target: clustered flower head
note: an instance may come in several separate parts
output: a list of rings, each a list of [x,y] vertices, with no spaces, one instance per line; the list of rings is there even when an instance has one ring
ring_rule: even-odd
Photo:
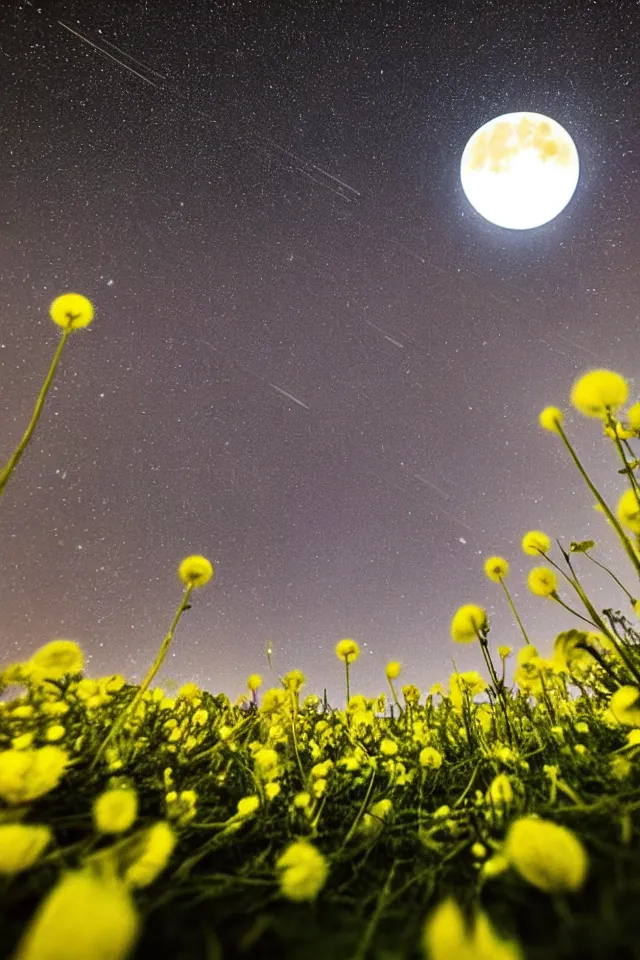
[[[451,634],[454,641],[460,643],[470,643],[477,639],[479,634],[486,629],[487,623],[487,616],[485,610],[481,607],[475,604],[466,604],[459,608],[453,618],[451,626]]]
[[[311,843],[305,840],[300,840],[290,844],[281,855],[276,863],[276,871],[278,871],[280,888],[284,896],[293,901],[300,902],[314,900],[325,884],[329,873],[328,863],[320,851]]]
[[[336,646],[336,655],[338,659],[345,663],[353,663],[358,657],[360,653],[360,649],[359,646],[355,640],[349,638],[347,639],[340,640]]]
[[[575,383],[571,392],[571,402],[575,408],[586,416],[603,419],[610,413],[626,403],[628,396],[628,386],[623,376],[608,370],[598,369],[589,372],[581,376]]]
[[[204,585],[213,577],[214,571],[213,566],[207,558],[199,555],[192,555],[187,557],[181,562],[178,572],[179,579],[187,586],[200,587]]]
[[[489,579],[495,582],[500,582],[509,574],[509,564],[504,558],[497,556],[492,556],[485,561],[484,568],[486,574]]]
[[[504,845],[504,854],[509,862],[526,881],[547,893],[560,894],[575,892],[581,888],[585,881],[588,869],[588,856],[582,843],[572,831],[565,827],[534,816],[524,816],[511,823]]]

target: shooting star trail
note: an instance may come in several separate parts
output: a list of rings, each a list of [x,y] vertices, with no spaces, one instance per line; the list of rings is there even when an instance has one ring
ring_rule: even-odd
[[[107,51],[103,49],[81,34],[58,19],[57,23],[65,29],[99,52],[138,77],[146,83],[158,89],[158,85],[154,83],[136,70],[116,58]]]
[[[337,183],[345,189],[350,191],[358,197],[361,197],[361,193],[335,176],[309,161],[307,161],[288,150],[266,136],[255,134],[251,134],[254,138],[262,140],[268,143],[273,147],[291,158],[296,162],[312,168],[322,175]],[[344,196],[342,193],[338,195]]]
[[[393,338],[387,334],[384,330],[365,318],[364,319],[365,323],[373,328],[384,336],[384,337],[395,345],[403,349],[404,349],[404,345]]]
[[[271,387],[289,399],[305,409],[309,410],[310,408],[305,404],[301,401],[285,391],[273,384],[269,383],[270,388]]]
[[[161,74],[157,71],[138,60],[131,55],[122,50],[114,44],[104,38],[101,38],[103,42],[117,51],[122,55],[126,57],[163,81],[167,81],[167,77]]]
[[[447,499],[450,499],[449,495],[435,484],[420,475],[414,474],[413,476],[439,493]]]

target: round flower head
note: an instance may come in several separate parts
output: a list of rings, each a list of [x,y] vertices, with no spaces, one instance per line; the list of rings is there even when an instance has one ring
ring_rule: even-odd
[[[20,823],[0,825],[0,875],[10,876],[30,868],[39,858],[52,839],[51,829],[45,825],[28,825]]]
[[[551,542],[549,537],[542,531],[529,531],[524,536],[522,542],[522,548],[525,554],[535,556],[541,554],[545,554],[551,549]]]
[[[389,680],[393,680],[397,678],[401,671],[401,664],[396,661],[390,661],[386,667],[386,675]]]
[[[279,874],[280,888],[285,897],[296,902],[310,901],[314,900],[324,885],[328,876],[329,868],[326,859],[318,849],[306,840],[291,842],[276,863],[276,869]]]
[[[250,691],[255,693],[258,690],[262,683],[262,677],[257,674],[251,674],[247,681],[247,685]]]
[[[617,517],[620,522],[629,529],[636,533],[640,533],[640,507],[637,496],[634,490],[630,489],[623,494],[619,500],[617,508]]]
[[[559,408],[550,406],[542,410],[539,416],[539,423],[542,428],[552,432],[560,433],[558,427],[562,427],[563,423],[563,413]]]
[[[474,604],[468,604],[460,607],[454,616],[451,625],[451,636],[454,641],[460,643],[470,643],[477,639],[479,632],[485,629],[487,622],[487,618],[485,610],[479,606]]]
[[[528,587],[535,596],[548,597],[557,592],[557,579],[554,571],[546,567],[540,566],[532,569],[528,576]]]
[[[130,956],[139,934],[140,922],[133,899],[123,884],[114,878],[100,879],[89,870],[66,872],[40,905],[14,955],[21,960],[85,960],[92,957],[101,960],[118,960]]]
[[[186,585],[192,585],[195,587],[200,587],[207,583],[213,576],[214,570],[211,564],[205,557],[198,555],[191,555],[184,559],[180,565],[178,575],[181,581]]]
[[[295,694],[298,693],[305,682],[305,675],[299,670],[295,669],[288,672],[283,678],[283,682],[286,689]],[[263,705],[266,698],[266,696],[263,701]]]
[[[30,659],[29,663],[36,668],[36,672],[44,679],[59,680],[66,674],[76,674],[82,671],[84,663],[82,650],[75,641],[61,639],[52,641],[39,649]]]
[[[66,751],[54,745],[48,745],[37,749],[17,750],[7,750],[0,752],[0,797],[10,804],[16,805],[30,802],[48,793],[57,786],[63,774],[69,759]]]
[[[512,823],[505,840],[504,853],[510,863],[524,879],[544,892],[552,894],[563,894],[577,891],[583,886],[588,870],[588,856],[582,843],[572,831],[555,823],[532,816],[524,816]]]
[[[423,928],[421,944],[424,960],[523,960],[523,954],[518,942],[500,939],[487,916],[482,910],[475,912],[471,928],[466,922],[462,911],[453,898],[449,897],[438,905],[429,916]]]
[[[69,293],[60,296],[53,301],[50,308],[50,316],[56,324],[66,329],[71,330],[88,326],[92,321],[94,314],[93,305],[87,298],[79,294]]]
[[[93,806],[93,817],[96,830],[100,833],[108,834],[125,832],[131,827],[137,816],[138,800],[136,791],[129,788],[125,789],[118,788],[105,791],[95,799]]]
[[[608,411],[616,409],[626,403],[628,395],[628,385],[622,376],[609,370],[594,370],[585,374],[575,382],[571,394],[571,402],[576,409],[588,417],[603,418],[607,416]]]
[[[635,431],[640,431],[640,403],[636,403],[629,408],[627,412],[627,418],[631,429]]]
[[[336,655],[343,663],[352,663],[357,659],[360,653],[360,649],[359,646],[355,640],[349,638],[339,641],[335,649]]]
[[[509,574],[509,564],[504,558],[496,556],[492,556],[485,561],[484,568],[485,573],[489,579],[495,582],[500,582]]]

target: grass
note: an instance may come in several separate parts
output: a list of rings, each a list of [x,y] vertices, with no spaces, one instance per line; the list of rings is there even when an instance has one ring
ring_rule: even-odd
[[[121,676],[85,678],[82,650],[70,641],[52,641],[20,664],[6,664],[0,676],[0,936],[4,955],[19,960],[144,957],[207,958],[278,957],[331,960],[516,960],[599,960],[640,958],[640,769],[640,636],[635,628],[640,522],[635,456],[630,444],[640,436],[638,404],[617,419],[627,400],[627,383],[614,372],[590,372],[576,382],[570,399],[577,410],[600,421],[619,467],[621,495],[616,511],[609,508],[592,483],[565,432],[561,411],[550,406],[538,420],[566,449],[630,561],[632,586],[604,567],[626,598],[629,610],[596,610],[582,586],[578,569],[593,561],[594,542],[558,544],[559,564],[544,532],[528,531],[521,547],[544,566],[533,567],[527,583],[534,593],[575,613],[576,628],[558,634],[550,660],[532,646],[506,586],[510,565],[501,557],[488,558],[484,570],[504,591],[513,615],[517,649],[492,644],[486,612],[478,605],[461,606],[452,619],[452,640],[477,644],[487,672],[457,673],[424,693],[411,684],[395,687],[401,664],[387,666],[388,698],[350,696],[360,650],[354,639],[342,639],[334,651],[345,666],[346,707],[339,709],[304,691],[304,676],[294,669],[265,691],[260,676],[249,677],[247,696],[236,703],[187,683],[174,697],[152,686],[183,615],[214,572],[205,557],[186,557],[177,574],[185,589],[170,627],[142,685],[134,687]],[[93,309],[87,300],[71,293],[55,300],[50,314],[65,331],[27,432],[0,477],[0,493],[4,492],[34,432],[64,344],[71,331],[92,321]],[[506,659],[516,655],[513,687],[504,681]]]

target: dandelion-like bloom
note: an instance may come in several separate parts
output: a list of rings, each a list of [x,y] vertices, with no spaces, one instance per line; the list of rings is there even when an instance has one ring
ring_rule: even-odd
[[[430,747],[425,747],[420,751],[419,760],[421,766],[437,769],[441,767],[443,760],[442,756],[437,749]]]
[[[544,597],[549,597],[557,592],[557,578],[553,570],[543,566],[532,568],[529,574],[527,581],[529,588],[534,595]]]
[[[115,878],[100,879],[89,870],[65,872],[58,883],[44,899],[37,911],[17,949],[15,960],[117,960],[130,956],[140,931],[140,923],[133,899],[124,885]]]
[[[386,676],[388,680],[392,680],[396,679],[399,675],[401,671],[401,666],[400,662],[394,661],[390,661],[386,667]]]
[[[254,762],[261,778],[266,781],[270,781],[278,778],[281,774],[280,756],[275,749],[267,747],[263,747],[258,749],[254,756]]]
[[[486,793],[486,801],[496,807],[507,807],[512,803],[514,795],[512,785],[507,775],[503,774],[498,774],[492,781]]]
[[[625,404],[628,396],[628,385],[622,376],[612,371],[606,370],[594,370],[585,374],[576,381],[571,391],[571,402],[578,411],[589,417],[605,418],[609,412]]]
[[[248,689],[253,693],[257,692],[257,691],[262,684],[262,677],[258,674],[251,674],[248,679],[247,682]]]
[[[214,569],[209,560],[202,556],[198,555],[192,555],[185,558],[179,566],[178,575],[180,580],[187,586],[191,585],[195,587],[200,587],[207,583],[214,575]]]
[[[45,825],[15,823],[0,825],[0,875],[11,876],[28,869],[39,859],[44,850],[52,840],[52,833],[49,827]]]
[[[67,752],[63,749],[54,745],[48,745],[41,748],[22,750],[8,750],[0,752],[0,797],[11,805],[26,803],[39,798],[54,789],[58,784],[63,774],[69,759]]]
[[[551,549],[551,540],[543,531],[528,531],[522,539],[522,548],[525,554],[535,556],[541,554],[545,554]]]
[[[160,821],[149,828],[144,832],[142,847],[138,857],[126,870],[123,878],[126,885],[132,888],[140,888],[149,886],[166,867],[172,854],[178,838],[169,824],[165,821]]]
[[[136,791],[130,788],[116,788],[105,791],[95,799],[93,806],[93,817],[95,828],[99,833],[108,834],[122,833],[129,829],[136,819],[138,808],[138,797]]]
[[[634,490],[628,489],[621,497],[618,502],[617,509],[617,517],[620,522],[635,533],[640,533],[640,506],[637,495]]]
[[[35,668],[35,672],[43,679],[59,680],[67,674],[73,675],[81,672],[84,665],[83,653],[79,645],[75,641],[59,639],[48,643],[35,652],[29,661],[30,665]]]
[[[296,902],[311,901],[315,899],[320,891],[324,886],[329,873],[328,863],[320,851],[308,841],[302,840],[291,843],[276,862],[276,870],[278,871],[280,888],[285,897]]]
[[[360,648],[356,641],[350,638],[346,638],[338,642],[335,649],[336,655],[338,659],[345,663],[353,663],[358,657],[360,653]]]
[[[53,301],[50,307],[50,315],[53,322],[67,330],[79,329],[87,326],[93,321],[94,311],[92,303],[85,297],[79,294],[69,293],[60,296]]]
[[[453,618],[451,626],[451,635],[453,640],[458,643],[470,643],[478,638],[478,634],[486,628],[487,622],[487,616],[485,610],[479,606],[474,604],[467,604],[459,608]]]
[[[588,855],[582,843],[572,831],[558,824],[531,816],[518,818],[510,827],[504,844],[504,854],[518,873],[532,885],[550,894],[561,894],[578,891],[582,886],[588,873]]]
[[[489,579],[495,582],[500,582],[509,574],[509,564],[504,558],[496,556],[492,556],[485,561],[484,568],[485,573]]]
[[[398,747],[397,743],[389,738],[383,738],[380,744],[380,751],[382,755],[389,756],[395,756],[398,752]]]
[[[559,427],[562,427],[563,423],[563,413],[558,407],[549,406],[542,410],[539,416],[539,424],[542,428],[552,432],[559,433]]]
[[[290,671],[284,676],[283,681],[286,689],[295,694],[298,693],[305,682],[305,676],[301,671],[297,670]],[[264,700],[263,702],[263,708],[264,706]]]

